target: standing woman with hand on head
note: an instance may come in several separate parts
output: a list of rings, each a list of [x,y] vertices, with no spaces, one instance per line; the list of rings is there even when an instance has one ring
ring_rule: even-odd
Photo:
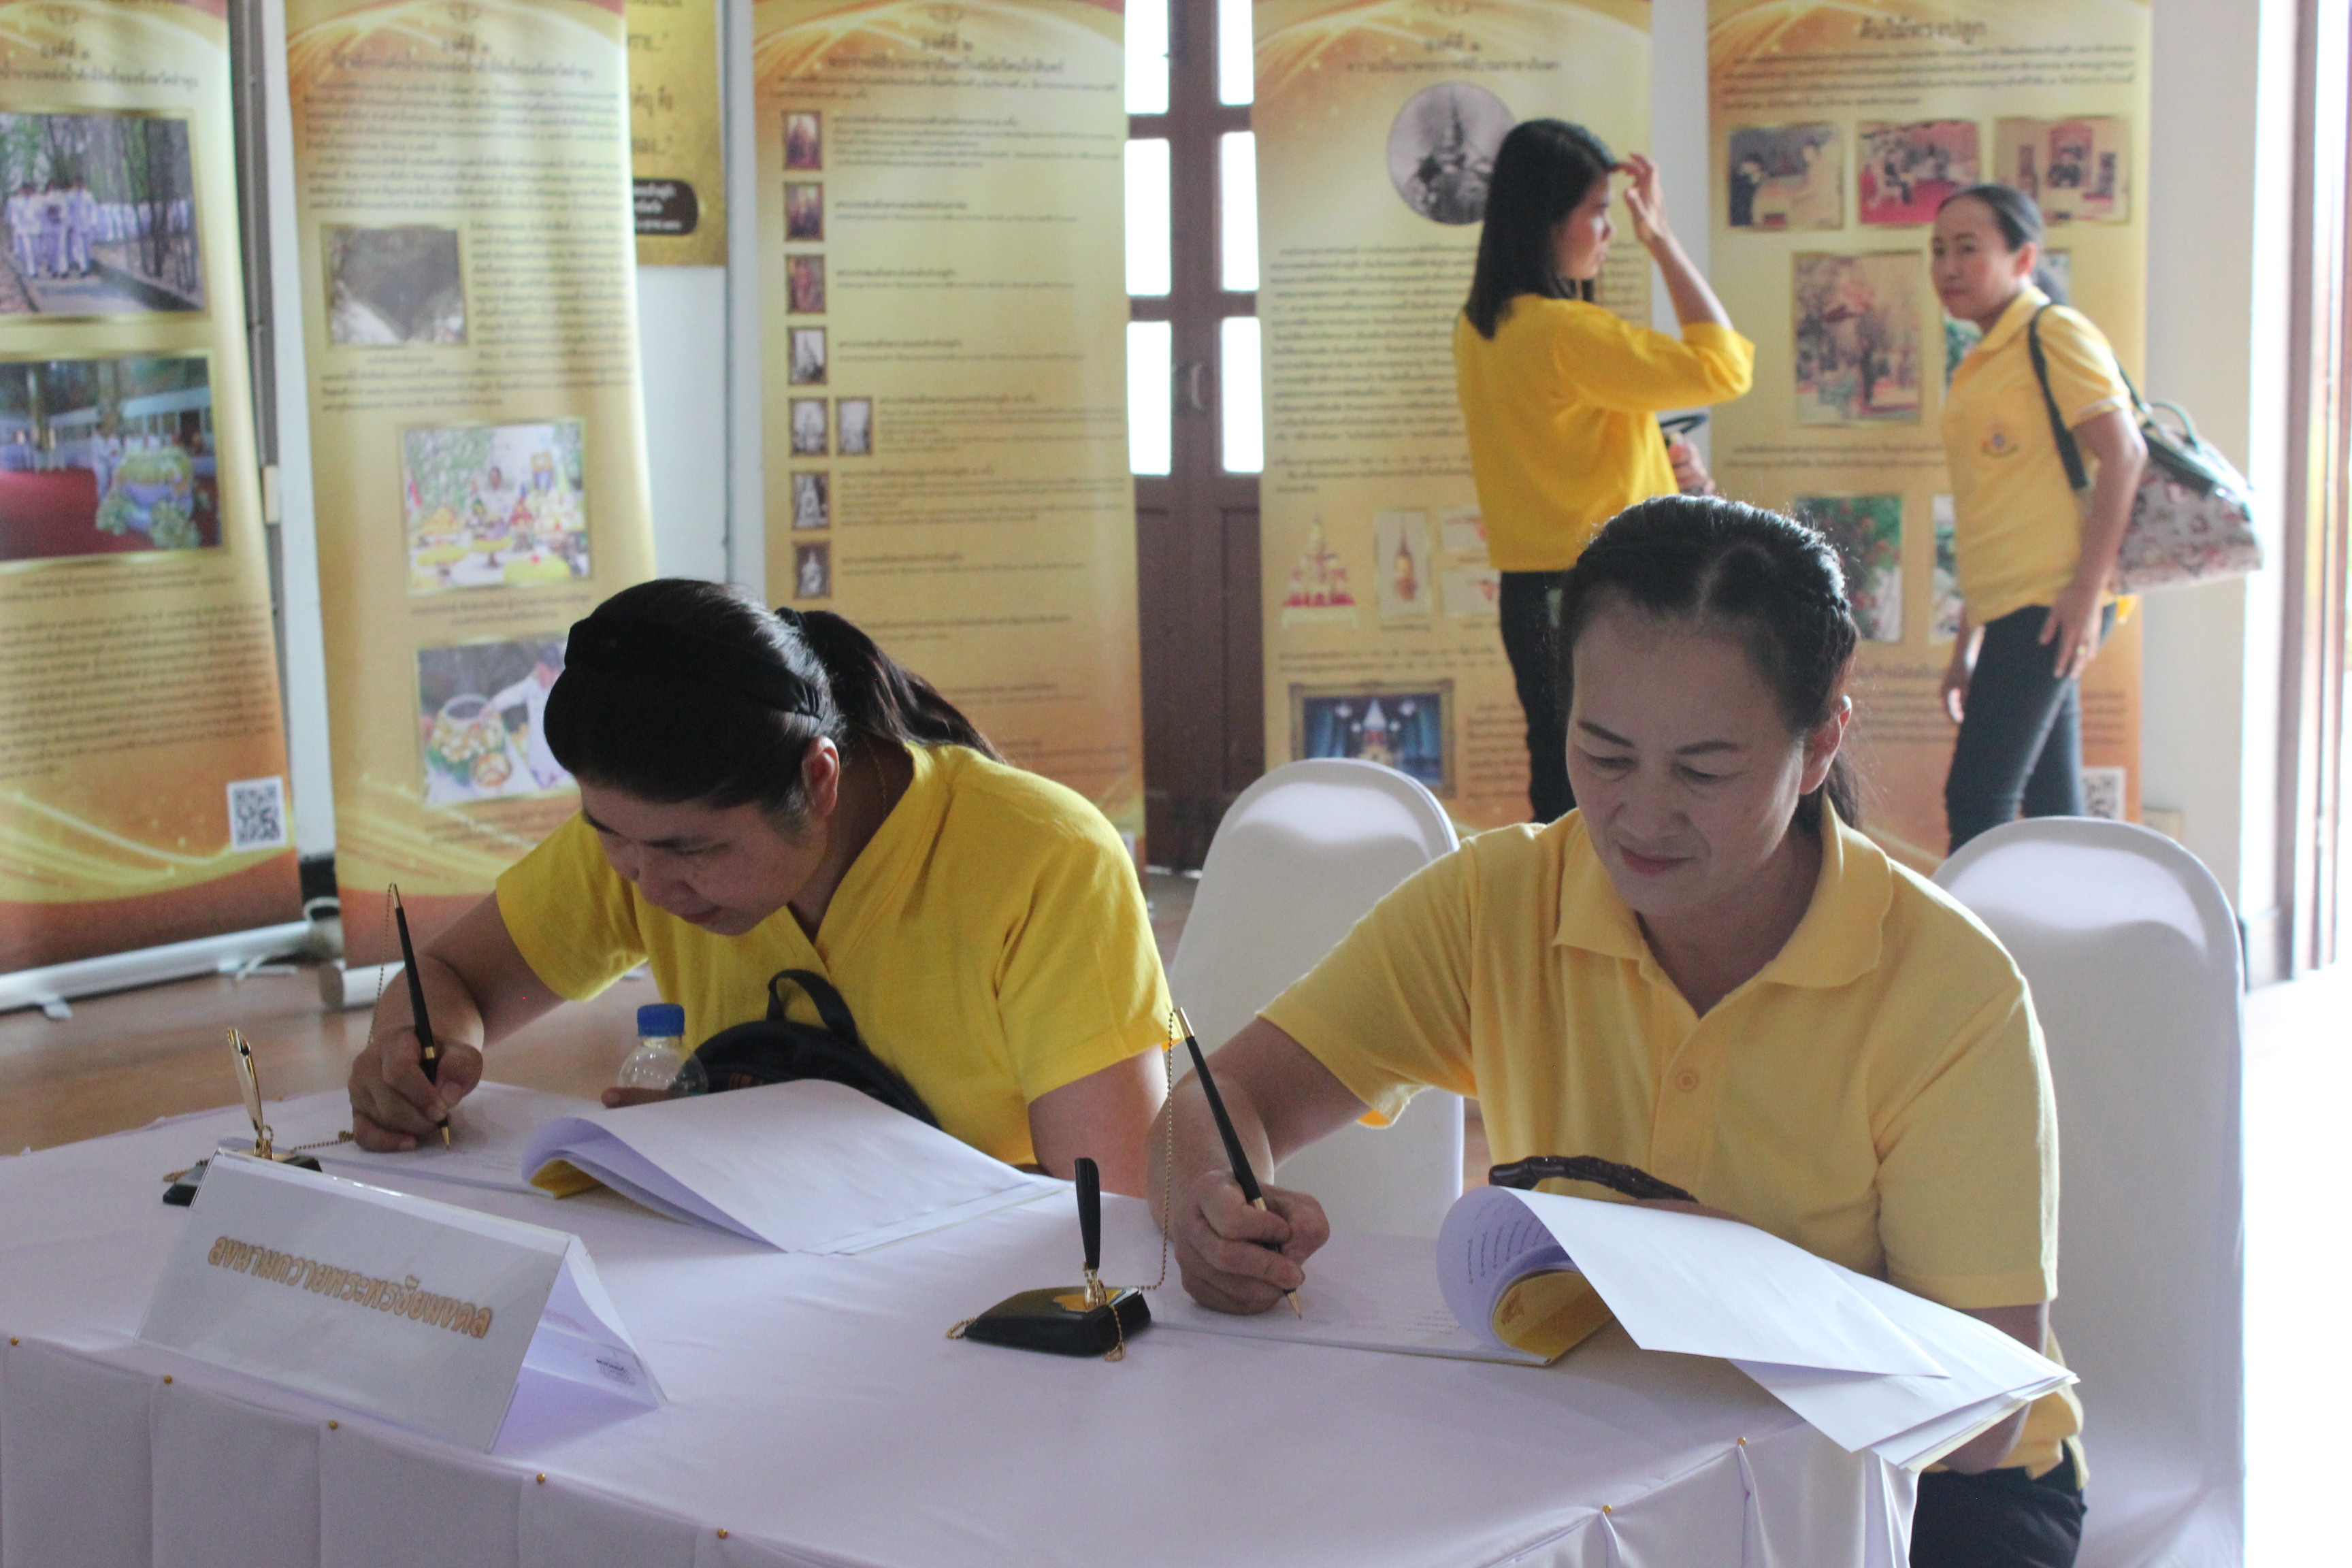
[[[2008,186],[1980,184],[1947,198],[1934,224],[1932,275],[1948,314],[1977,324],[1983,335],[1958,365],[1941,421],[1955,504],[1955,552],[1964,615],[1942,689],[1947,711],[1960,727],[1945,792],[1951,849],[2016,816],[2082,816],[2079,679],[2115,620],[2113,596],[2106,591],[2147,458],[2129,390],[2107,341],[2086,317],[2053,300],[2033,282],[2044,225],[2033,199]],[[2072,488],[2052,422],[2053,405],[2095,474],[2086,501]],[[2047,397],[2032,353],[2037,339],[2047,371]]]
[[[1656,167],[1635,153],[1622,163],[1590,130],[1555,119],[1524,121],[1504,138],[1496,157],[1472,289],[1453,333],[1458,392],[1491,563],[1501,573],[1500,628],[1527,724],[1531,810],[1538,823],[1555,820],[1574,806],[1552,648],[1565,574],[1600,525],[1630,505],[1653,497],[1713,489],[1694,448],[1677,442],[1670,451],[1657,423],[1658,412],[1731,400],[1749,390],[1754,352],[1669,229]],[[1623,196],[1636,236],[1661,270],[1682,330],[1680,339],[1629,323],[1593,301],[1594,285],[1615,230],[1609,216],[1612,174],[1630,176]]]

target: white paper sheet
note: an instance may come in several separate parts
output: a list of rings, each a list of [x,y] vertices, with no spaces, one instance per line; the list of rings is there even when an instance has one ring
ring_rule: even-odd
[[[352,1126],[349,1104],[341,1096],[315,1096],[266,1107],[276,1147],[325,1144],[306,1150],[331,1171],[397,1186],[404,1177],[415,1176],[490,1189],[545,1195],[520,1173],[523,1152],[535,1131],[551,1121],[599,1110],[595,1101],[485,1081],[457,1105],[451,1117],[452,1144],[445,1149],[436,1135],[406,1153],[376,1153],[360,1148],[356,1143],[331,1142]],[[250,1136],[222,1140],[222,1147],[247,1151],[253,1142]]]
[[[1175,1283],[1150,1294],[1154,1322],[1170,1329],[1372,1351],[1533,1365],[1545,1364],[1546,1357],[1510,1348],[1487,1331],[1474,1332],[1458,1322],[1442,1289],[1431,1238],[1358,1234],[1337,1236],[1308,1261],[1308,1284],[1298,1293],[1303,1315],[1296,1316],[1281,1304],[1265,1313],[1243,1317],[1202,1308]]]
[[[855,1253],[1066,1190],[1064,1184],[1025,1173],[845,1086],[811,1079],[561,1118],[540,1128],[528,1142],[520,1167],[526,1176],[553,1160],[563,1159],[657,1213],[722,1229],[790,1252]]]

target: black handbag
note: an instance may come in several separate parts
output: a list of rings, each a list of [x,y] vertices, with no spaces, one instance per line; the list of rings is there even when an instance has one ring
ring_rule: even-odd
[[[820,975],[809,971],[790,969],[777,973],[769,983],[766,1017],[728,1027],[703,1043],[694,1053],[712,1092],[817,1079],[849,1087],[935,1128],[940,1122],[906,1079],[879,1059],[860,1039],[854,1018],[840,993]],[[802,1024],[787,1017],[782,984],[793,983],[814,1003],[823,1026]]]

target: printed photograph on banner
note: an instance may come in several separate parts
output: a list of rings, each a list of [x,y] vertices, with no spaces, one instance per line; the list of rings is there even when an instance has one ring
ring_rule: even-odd
[[[1322,519],[1318,515],[1311,525],[1305,544],[1289,573],[1280,616],[1284,626],[1322,623],[1355,625],[1358,606],[1350,585],[1349,568],[1328,542]]]
[[[1438,514],[1440,547],[1449,555],[1458,558],[1484,560],[1487,552],[1487,541],[1482,513],[1475,506],[1445,509]]]
[[[785,239],[793,242],[821,242],[824,237],[824,185],[818,183],[787,183],[785,186]]]
[[[1454,761],[1448,736],[1454,682],[1449,679],[1415,686],[1370,682],[1343,686],[1293,684],[1290,688],[1294,755],[1298,758],[1346,758],[1375,762],[1408,773],[1442,796],[1453,793]]]
[[[1889,643],[1902,641],[1902,498],[1896,493],[1844,497],[1798,497],[1792,505],[1795,515],[1822,532],[1837,552],[1845,579],[1848,600],[1862,635],[1870,640]]]
[[[1496,152],[1517,120],[1504,101],[1486,89],[1469,82],[1443,82],[1423,89],[1407,101],[1391,123],[1387,148],[1389,175],[1400,197],[1419,216],[1447,226],[1475,224],[1483,220]]]
[[[222,541],[210,366],[203,358],[122,358],[0,361],[0,562],[217,547]]]
[[[563,583],[591,574],[585,499],[583,423],[568,419],[543,423],[410,427],[401,434],[402,470],[411,595],[427,595],[451,590]]]
[[[1944,120],[1908,123],[1863,122],[1859,129],[1859,217],[1867,226],[1922,226],[1931,224],[1941,203],[1948,196],[1980,181],[1979,130],[1974,121]]]
[[[819,599],[831,597],[830,542],[795,544],[793,568],[793,597],[800,599]]]
[[[456,345],[467,342],[467,327],[458,232],[454,228],[420,225],[383,227],[328,226],[323,234],[330,341],[339,346],[369,347],[413,344]]]
[[[2085,816],[2112,821],[2126,820],[2126,769],[2120,766],[2084,766],[2081,772]]]
[[[830,527],[829,472],[801,470],[792,474],[793,527],[796,530],[824,530]]]
[[[424,801],[427,806],[448,806],[569,788],[572,782],[545,742],[543,719],[548,693],[563,669],[564,642],[560,638],[525,638],[420,649],[416,656]]]
[[[827,456],[830,452],[827,405],[823,398],[794,398],[790,401],[790,444],[793,456]]]
[[[827,380],[827,331],[822,327],[789,329],[789,382],[795,385],[824,385]]]
[[[2061,120],[2002,119],[1996,121],[1994,137],[1994,177],[2036,198],[2046,218],[2053,222],[2081,220],[2124,223],[2129,216],[2128,184],[2129,127],[2121,117],[2091,116]]]
[[[1924,258],[1907,250],[1855,255],[1801,253],[1793,258],[1794,358],[1797,421],[1812,425],[1918,420],[1921,407],[1919,342],[1921,303],[1926,291]]]
[[[822,255],[803,255],[787,258],[787,312],[800,314],[821,314],[826,311],[826,294],[824,259]]]
[[[1444,572],[1444,605],[1448,616],[1465,619],[1494,619],[1499,616],[1500,572],[1489,566],[1455,566]]]
[[[838,453],[845,457],[871,456],[874,449],[874,401],[868,397],[836,399],[835,416]]]
[[[205,308],[187,120],[140,113],[0,113],[0,189],[5,189],[5,273],[0,273],[0,315],[109,316],[203,311]]]
[[[1427,512],[1416,510],[1380,510],[1374,520],[1375,556],[1382,564],[1379,574],[1377,599],[1380,617],[1384,621],[1430,619],[1436,588],[1432,569]]]
[[[1734,228],[1790,229],[1834,229],[1843,226],[1843,138],[1837,126],[1824,123],[1809,123],[1782,127],[1744,127],[1733,129],[1728,139],[1728,224]]]
[[[784,167],[793,171],[821,171],[824,167],[823,119],[821,112],[787,110],[782,118],[785,153]]]
[[[1957,640],[1964,611],[1957,574],[1956,511],[1953,496],[1937,494],[1932,500],[1935,563],[1932,577],[1929,638],[1930,643],[1949,643]]]

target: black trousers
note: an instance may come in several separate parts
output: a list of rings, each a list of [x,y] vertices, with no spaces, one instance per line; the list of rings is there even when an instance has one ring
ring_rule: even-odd
[[[1564,816],[1575,804],[1566,768],[1566,726],[1557,679],[1556,641],[1562,591],[1568,573],[1502,573],[1498,605],[1502,637],[1525,718],[1529,762],[1529,798],[1534,821],[1546,824]]]
[[[1951,850],[1987,830],[2019,817],[2083,815],[2079,682],[2053,675],[2058,648],[2039,641],[2049,610],[2035,605],[1986,624],[1945,789]],[[2113,607],[2103,616],[2102,637],[2113,628]]]
[[[1948,1471],[1921,1474],[1909,1559],[1910,1568],[2072,1568],[2079,1548],[2085,1506],[2070,1454],[2053,1470],[2038,1479],[2029,1479],[2023,1468],[1999,1468],[1971,1476]]]

